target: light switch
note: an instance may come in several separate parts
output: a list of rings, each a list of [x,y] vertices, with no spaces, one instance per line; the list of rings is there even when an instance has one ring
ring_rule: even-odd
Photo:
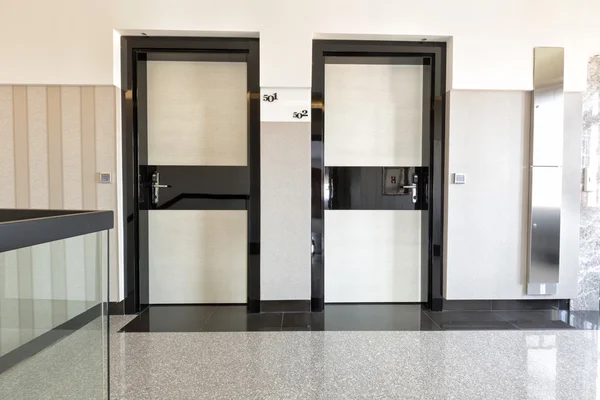
[[[112,178],[111,173],[99,173],[99,183],[112,183]]]
[[[464,173],[454,173],[453,176],[453,183],[456,184],[465,184],[466,182],[466,174]]]

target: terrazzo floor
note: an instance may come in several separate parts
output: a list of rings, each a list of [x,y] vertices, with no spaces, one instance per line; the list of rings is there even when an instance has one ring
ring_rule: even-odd
[[[598,330],[527,331],[512,330],[508,331],[450,331],[292,332],[248,332],[122,333],[113,334],[111,346],[111,399],[438,399],[526,399],[535,400],[600,399]],[[113,317],[113,330],[128,322],[131,317]]]
[[[599,348],[598,330],[420,331],[227,332],[116,333],[133,318],[129,316],[112,316],[111,321],[111,398],[124,400],[145,399],[410,399],[526,399],[537,400],[600,399]],[[0,398],[9,400],[60,399],[96,399],[101,388],[98,371],[101,360],[93,349],[98,337],[91,324],[0,376]]]

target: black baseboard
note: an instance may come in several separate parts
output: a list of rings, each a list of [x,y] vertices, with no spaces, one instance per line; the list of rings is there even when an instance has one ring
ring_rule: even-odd
[[[115,302],[109,302],[108,305],[108,314],[111,315],[123,315],[127,314],[126,309],[126,300],[121,300],[123,301]]]
[[[443,305],[443,311],[513,311],[536,310],[569,310],[569,305],[570,301],[567,299],[534,299],[530,300],[444,300]]]
[[[430,310],[433,311],[442,311],[444,308],[444,300],[441,298],[431,298],[430,306]]]
[[[274,300],[270,301],[260,301],[260,311],[264,313],[275,312],[311,312],[311,304],[310,300]]]
[[[140,312],[136,308],[133,300],[133,296],[128,296],[122,300],[118,302],[109,302],[108,311],[109,315],[136,315]]]
[[[102,315],[102,304],[98,304],[86,311],[28,342],[0,357],[0,374],[24,360],[33,356],[51,345],[76,331]]]
[[[261,302],[260,300],[252,299],[248,298],[247,307],[247,312],[250,313],[260,313],[261,311]]]

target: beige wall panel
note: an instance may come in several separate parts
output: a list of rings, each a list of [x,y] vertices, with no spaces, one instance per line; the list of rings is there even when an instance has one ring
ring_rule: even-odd
[[[115,89],[111,87],[95,87],[95,119],[96,141],[96,173],[105,172],[113,173],[113,184],[96,184],[97,209],[104,210],[114,210],[115,221],[114,228],[110,232],[110,275],[111,301],[117,301],[119,293],[118,242],[117,244],[118,231],[117,227],[119,223],[117,209],[117,187],[120,177],[117,176],[116,163],[116,136],[115,132],[116,116]]]
[[[67,288],[66,267],[65,240],[50,242],[51,250],[52,280],[52,298],[55,300],[67,300]],[[58,301],[53,303],[52,312],[53,323],[55,326],[67,320],[67,311],[66,302],[60,302]]]
[[[81,125],[81,89],[78,87],[61,87],[61,111],[62,133],[62,152],[63,184],[63,207],[66,209],[82,209],[83,205],[82,164]]]
[[[33,288],[34,308],[34,327],[36,331],[41,330],[47,330],[52,328],[52,274],[51,251],[51,246],[49,242],[31,247]]]
[[[0,253],[0,282],[2,286],[0,289],[0,328],[0,353],[5,353],[12,350],[20,345],[19,324],[19,309],[15,306],[18,296],[18,276],[17,251],[10,251],[8,252]]]
[[[94,87],[87,86],[81,88],[81,133],[82,155],[82,179],[83,201],[83,208],[89,210],[93,210],[97,208],[96,189],[96,150],[95,127],[95,100]]]
[[[49,207],[53,209],[63,209],[63,178],[62,145],[62,131],[61,92],[60,87],[53,86],[47,88],[47,95],[48,147],[48,165],[49,171],[48,175],[49,189]]]
[[[21,343],[27,342],[33,338],[33,328],[34,324],[33,313],[33,289],[32,256],[32,251],[29,246],[28,248],[17,249],[17,257],[18,293],[19,303],[18,307],[19,311],[19,323]]]
[[[86,259],[85,254],[85,240],[86,236],[79,236],[70,238],[65,240],[65,264],[66,276],[67,310],[68,317],[71,318],[86,310],[84,302],[86,299],[85,292],[86,284],[85,263]]]
[[[15,179],[14,156],[13,109],[13,90],[12,86],[0,86],[0,185],[3,188],[0,191],[0,208],[11,208],[15,207]]]
[[[16,204],[16,208],[30,208],[29,195],[29,158],[28,149],[29,145],[28,141],[27,106],[27,88],[24,86],[14,86],[13,91],[14,136],[15,172],[15,182]]]
[[[46,87],[33,87],[27,87],[27,111],[29,158],[29,183],[30,207],[37,209],[45,209],[49,208],[49,185],[48,154],[48,140],[47,95]]]

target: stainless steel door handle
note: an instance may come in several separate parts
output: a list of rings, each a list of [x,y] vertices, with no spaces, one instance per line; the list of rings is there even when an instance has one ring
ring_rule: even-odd
[[[417,202],[417,185],[415,184],[411,185],[406,185],[401,188],[406,189],[411,189],[412,193],[411,194],[412,202],[415,203]]]
[[[152,175],[152,186],[151,184],[152,192],[152,203],[156,206],[159,202],[159,189],[162,188],[168,188],[172,186],[170,185],[164,184],[160,184],[160,175],[158,171],[154,171]]]

